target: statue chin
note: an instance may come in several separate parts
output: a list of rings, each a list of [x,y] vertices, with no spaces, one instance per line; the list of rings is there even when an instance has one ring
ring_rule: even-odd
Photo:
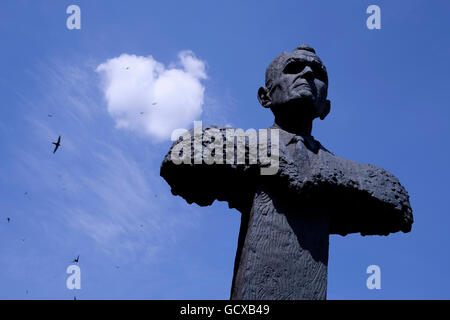
[[[312,96],[304,96],[289,100],[288,102],[283,104],[272,106],[271,111],[277,116],[282,116],[283,118],[290,117],[303,117],[307,116],[312,118],[315,113],[316,115],[316,110],[315,103]]]

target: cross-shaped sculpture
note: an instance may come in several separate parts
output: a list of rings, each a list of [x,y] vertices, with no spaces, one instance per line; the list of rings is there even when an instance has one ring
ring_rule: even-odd
[[[239,152],[228,159],[230,149],[235,152],[239,146],[238,138],[226,134],[227,128],[208,127],[200,130],[196,128],[186,133],[174,144],[162,163],[161,176],[169,183],[173,194],[182,196],[187,202],[205,206],[212,204],[214,200],[227,201],[230,208],[237,208],[241,213],[241,223],[230,299],[326,299],[328,251],[330,234],[360,233],[364,235],[386,235],[397,231],[410,232],[413,221],[412,213],[407,192],[395,177],[384,169],[339,158],[327,150],[311,136],[312,123],[315,118],[325,119],[330,110],[330,102],[327,98],[328,76],[325,67],[312,48],[303,45],[290,52],[281,54],[267,67],[265,86],[259,89],[258,98],[263,107],[270,108],[275,117],[274,125],[268,129],[268,143],[276,137],[277,143],[270,143],[268,148],[272,158],[277,160],[275,174],[261,174],[260,168],[268,166],[261,161],[252,161],[252,140],[249,136],[245,141],[245,163],[238,161]],[[203,159],[206,149],[215,161]]]

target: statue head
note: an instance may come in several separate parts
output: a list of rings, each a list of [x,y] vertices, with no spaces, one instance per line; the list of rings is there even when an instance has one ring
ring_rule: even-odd
[[[301,120],[299,122],[311,121],[318,117],[323,120],[330,111],[330,102],[327,98],[328,78],[326,68],[320,59],[316,54],[314,49],[305,45],[300,45],[291,52],[283,52],[271,62],[266,71],[264,87],[259,88],[258,93],[258,99],[262,106],[271,109],[276,118],[290,119],[289,122]]]

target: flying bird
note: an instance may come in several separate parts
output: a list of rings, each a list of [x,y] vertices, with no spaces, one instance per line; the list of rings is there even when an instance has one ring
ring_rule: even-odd
[[[53,153],[55,153],[59,147],[60,146],[61,136],[60,137],[59,135],[58,140],[55,144],[55,142],[52,142],[55,146]]]
[[[79,261],[80,254],[79,256],[78,254],[77,258],[72,261],[73,262],[78,263]]]
[[[52,117],[53,115],[52,114],[48,114],[48,117]]]
[[[130,68],[131,67],[126,67],[126,70],[129,70]]]
[[[8,217],[7,218],[8,223],[9,223],[11,219]]]
[[[152,105],[156,105],[157,103],[158,102],[153,102]]]

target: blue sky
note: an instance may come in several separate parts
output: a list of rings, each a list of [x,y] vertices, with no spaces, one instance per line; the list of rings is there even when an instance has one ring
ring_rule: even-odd
[[[161,65],[160,76],[175,68],[177,81],[186,81],[186,88],[195,88],[191,117],[207,123],[245,128],[265,128],[272,124],[272,114],[257,103],[256,91],[263,84],[265,68],[278,53],[291,50],[303,42],[313,46],[327,67],[330,81],[329,92],[332,108],[328,118],[314,123],[313,135],[328,149],[341,157],[382,167],[396,175],[409,192],[415,221],[411,233],[386,236],[330,236],[328,299],[449,299],[450,274],[448,188],[450,153],[444,143],[449,136],[450,66],[449,5],[443,1],[276,1],[165,1],[1,1],[0,32],[3,44],[0,53],[0,94],[1,98],[0,143],[0,299],[114,299],[228,299],[241,214],[218,201],[208,208],[187,204],[182,198],[172,196],[169,187],[159,175],[160,164],[171,143],[157,134],[148,123],[156,119],[170,121],[174,117],[158,118],[165,110],[150,109],[149,99],[162,93],[149,82],[155,96],[144,98],[144,118],[129,112],[127,101],[136,101],[134,80],[148,77],[137,61]],[[133,88],[115,95],[109,101],[105,93],[120,76],[97,70],[98,66],[121,56],[132,66],[126,84]],[[80,254],[81,290],[67,290],[65,269]],[[73,3],[81,7],[81,30],[68,30],[66,8]],[[366,268],[373,263],[381,267],[381,290],[368,290]],[[381,7],[381,30],[368,30],[366,9],[372,3]],[[61,134],[62,148],[52,155],[52,143]],[[180,58],[182,51],[190,59],[188,64]],[[178,98],[169,91],[168,97]]]

